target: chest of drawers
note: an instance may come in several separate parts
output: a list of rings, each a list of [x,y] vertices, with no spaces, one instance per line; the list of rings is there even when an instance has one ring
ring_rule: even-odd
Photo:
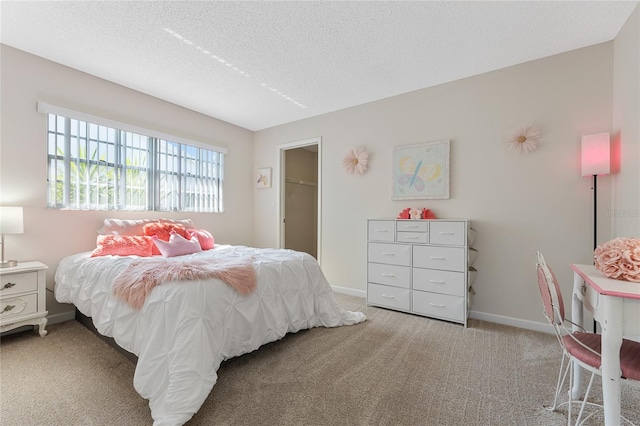
[[[475,239],[475,233],[469,220],[448,220],[444,219],[424,220],[369,219],[368,224],[367,304],[459,323],[466,325],[473,292],[471,285],[477,271],[472,265],[478,252],[471,247]]]
[[[45,272],[47,266],[39,262],[20,262],[17,266],[0,269],[0,333],[25,325],[31,325],[38,326],[39,336],[44,336],[48,333],[45,328],[47,323],[46,298],[46,277]]]

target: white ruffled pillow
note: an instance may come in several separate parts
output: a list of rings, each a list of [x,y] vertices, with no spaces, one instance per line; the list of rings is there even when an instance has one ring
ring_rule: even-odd
[[[174,220],[172,219],[140,219],[136,220],[116,219],[108,219],[104,219],[102,226],[96,231],[100,235],[112,234],[121,235],[129,235],[140,236],[144,235],[143,228],[145,224],[153,222],[181,224],[187,229],[196,229],[195,225],[191,219]]]
[[[193,235],[189,241],[173,230],[168,241],[164,241],[155,237],[153,241],[163,257],[172,257],[200,252],[202,251],[202,249],[199,241],[197,235]]]

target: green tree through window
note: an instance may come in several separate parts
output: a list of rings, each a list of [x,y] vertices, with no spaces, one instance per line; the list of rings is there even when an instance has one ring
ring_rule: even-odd
[[[95,210],[151,210],[205,212],[222,212],[223,153],[189,145],[165,140],[52,114],[48,115],[48,206],[52,208]]]

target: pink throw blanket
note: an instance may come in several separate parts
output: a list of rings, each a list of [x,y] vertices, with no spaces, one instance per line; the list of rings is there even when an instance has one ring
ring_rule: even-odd
[[[188,280],[199,280],[217,278],[229,285],[241,294],[246,295],[250,294],[256,287],[256,273],[250,258],[236,259],[189,259],[185,260],[173,259],[151,259],[147,259],[131,262],[116,278],[114,284],[114,293],[136,309],[142,309],[147,296],[155,286],[165,281]]]

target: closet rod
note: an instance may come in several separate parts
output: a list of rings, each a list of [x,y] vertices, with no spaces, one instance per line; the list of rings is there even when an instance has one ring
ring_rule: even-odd
[[[313,182],[306,181],[288,178],[286,178],[285,181],[289,183],[291,183],[309,186],[315,186],[315,183]]]

